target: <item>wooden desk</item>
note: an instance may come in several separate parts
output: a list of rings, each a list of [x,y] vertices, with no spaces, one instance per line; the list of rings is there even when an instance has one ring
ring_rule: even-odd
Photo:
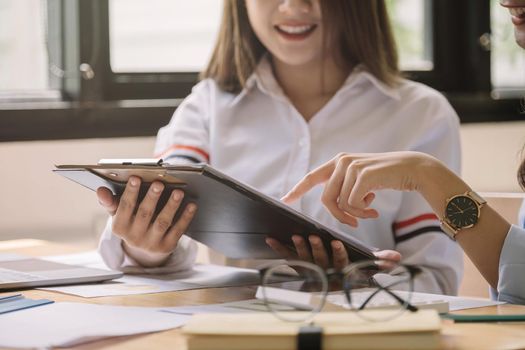
[[[156,307],[207,304],[249,299],[254,297],[255,287],[237,287],[233,288],[215,288],[198,290],[139,295],[92,298],[87,299],[58,293],[36,290],[28,290],[23,292],[28,298],[46,298],[58,301],[66,301],[101,304]],[[525,323],[499,324],[490,323],[482,324],[455,324],[445,320],[442,333],[443,349],[525,349]],[[130,336],[109,339],[90,343],[76,347],[75,349],[169,349],[185,350],[186,346],[184,337],[179,329],[142,335]],[[32,240],[20,240],[0,242],[0,252],[22,253],[36,256],[50,254],[63,254],[81,251],[83,247],[73,247]],[[525,313],[525,306],[507,305],[460,311],[464,314],[502,314]],[[11,293],[0,293],[0,295]]]

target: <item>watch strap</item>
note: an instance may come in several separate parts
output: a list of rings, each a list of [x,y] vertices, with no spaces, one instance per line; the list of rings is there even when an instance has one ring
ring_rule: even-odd
[[[477,193],[473,191],[469,191],[464,194],[468,196],[471,198],[475,201],[477,202],[480,207],[486,204],[487,202],[486,200]]]

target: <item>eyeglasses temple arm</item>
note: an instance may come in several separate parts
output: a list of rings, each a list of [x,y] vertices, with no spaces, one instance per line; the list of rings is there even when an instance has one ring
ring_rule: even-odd
[[[389,288],[401,282],[396,282],[384,287],[381,285],[376,283],[378,287],[378,289],[371,294],[364,302],[359,308],[359,310],[362,310],[370,302],[372,298],[376,295],[382,290],[386,292],[399,302],[401,305],[405,305],[406,303],[406,307],[409,311],[413,312],[418,311],[418,308],[405,300],[404,300],[397,295],[393,292],[388,289]]]

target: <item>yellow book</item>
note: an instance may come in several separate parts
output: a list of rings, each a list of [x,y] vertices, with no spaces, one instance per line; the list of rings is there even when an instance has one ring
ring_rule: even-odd
[[[435,349],[440,347],[440,340],[441,320],[435,310],[420,310],[416,312],[406,312],[393,320],[382,322],[372,322],[364,320],[352,312],[324,312],[317,315],[314,320],[315,325],[323,328],[322,345],[323,350],[357,349]],[[268,349],[277,350],[295,350],[300,324],[280,320],[270,313],[240,313],[238,314],[202,314],[194,315],[187,325],[183,328],[188,344],[188,350],[202,350],[206,349],[227,350],[264,350]],[[377,313],[385,312],[380,310],[371,310],[362,312]]]

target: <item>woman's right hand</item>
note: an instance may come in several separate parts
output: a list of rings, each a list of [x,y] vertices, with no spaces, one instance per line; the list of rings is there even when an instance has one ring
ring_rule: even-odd
[[[331,160],[306,175],[282,200],[287,203],[295,201],[318,184],[326,183],[322,196],[322,202],[335,218],[344,223],[355,227],[358,225],[357,218],[377,218],[379,213],[370,207],[375,197],[375,190],[390,189],[401,191],[419,191],[429,200],[428,194],[425,190],[428,186],[439,179],[444,178],[442,182],[461,181],[437,159],[427,154],[407,151],[408,152],[396,152],[369,154],[351,154],[341,153]],[[429,201],[432,206],[435,201]]]
[[[197,206],[193,203],[188,204],[177,222],[172,224],[174,217],[180,207],[184,194],[182,190],[173,190],[167,202],[158,215],[154,217],[155,208],[165,186],[160,182],[153,182],[142,202],[138,203],[138,197],[141,181],[139,177],[131,176],[120,199],[112,194],[109,189],[102,187],[97,190],[97,195],[99,202],[113,218],[112,223],[112,232],[123,240],[123,250],[144,267],[153,267],[161,265],[175,249],[180,238],[186,230],[194,216]]]

